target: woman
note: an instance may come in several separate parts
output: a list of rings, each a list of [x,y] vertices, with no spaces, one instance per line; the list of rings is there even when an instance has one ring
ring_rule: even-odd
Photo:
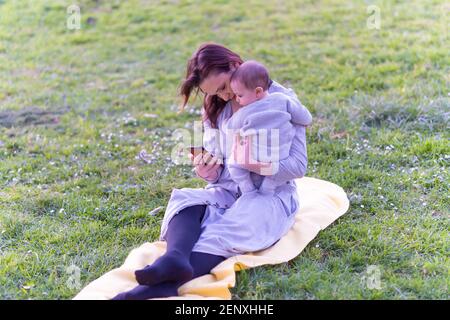
[[[254,193],[242,195],[236,183],[231,179],[228,169],[228,158],[233,157],[252,173],[252,179],[256,187],[260,185],[271,164],[255,162],[249,150],[250,140],[241,141],[236,137],[231,148],[227,148],[226,141],[225,123],[239,107],[230,86],[230,78],[235,69],[243,62],[239,55],[218,44],[207,43],[202,45],[193,55],[188,63],[187,74],[181,86],[181,94],[184,98],[183,108],[186,105],[193,91],[200,91],[204,94],[203,121],[205,130],[204,145],[207,152],[192,159],[197,175],[207,181],[208,185],[203,189],[186,188],[173,190],[161,227],[161,239],[167,241],[167,252],[151,265],[135,272],[136,279],[140,285],[129,291],[120,294],[113,299],[146,299],[158,297],[176,296],[178,287],[193,278],[209,273],[214,267],[227,258],[239,254],[261,250],[273,245],[290,229],[294,222],[294,215],[298,207],[298,199],[294,180],[305,175],[307,163],[305,127],[296,125],[296,135],[292,144],[289,157],[279,162],[279,170],[271,175],[276,180],[285,183],[276,189],[275,196]],[[269,92],[282,92],[289,96],[294,103],[301,104],[294,92],[271,80]]]

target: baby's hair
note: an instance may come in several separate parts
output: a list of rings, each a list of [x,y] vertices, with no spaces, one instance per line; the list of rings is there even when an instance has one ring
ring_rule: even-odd
[[[269,74],[265,66],[258,62],[257,61],[249,60],[240,65],[237,70],[233,73],[231,77],[230,82],[234,81],[238,81],[243,84],[246,88],[251,90],[261,87],[264,91],[268,90],[269,84]]]

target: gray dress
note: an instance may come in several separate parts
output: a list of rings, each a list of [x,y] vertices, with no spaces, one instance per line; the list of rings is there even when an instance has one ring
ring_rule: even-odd
[[[218,129],[212,129],[208,121],[204,123],[205,132],[203,144],[208,151],[219,157],[223,157],[223,164],[222,169],[216,181],[210,181],[204,189],[185,188],[173,190],[162,222],[160,239],[164,241],[168,225],[172,217],[187,207],[195,205],[206,205],[206,211],[201,225],[202,231],[199,239],[192,250],[221,256],[228,258],[235,255],[262,250],[271,246],[281,238],[292,227],[299,202],[294,179],[304,176],[307,165],[307,159],[305,127],[301,125],[295,125],[296,133],[291,146],[289,157],[280,161],[278,172],[270,177],[280,184],[275,190],[275,194],[263,194],[255,192],[241,194],[237,184],[232,180],[228,168],[228,159],[229,153],[226,133],[226,122],[232,115],[231,103],[228,103],[218,117]],[[281,92],[290,96],[293,102],[301,105],[294,92],[273,81],[268,92]],[[259,188],[264,178],[257,174],[251,173],[252,182]]]

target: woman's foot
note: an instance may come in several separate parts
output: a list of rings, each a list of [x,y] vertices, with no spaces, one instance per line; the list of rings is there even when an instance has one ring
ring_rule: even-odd
[[[135,276],[138,283],[142,285],[153,285],[164,282],[185,282],[191,280],[193,276],[193,269],[188,260],[181,254],[176,251],[170,251],[159,258],[151,265],[149,265],[142,269],[135,271]]]
[[[120,293],[110,300],[144,300],[154,298],[161,298],[165,297],[178,296],[178,288],[179,284],[172,282],[168,282],[166,283],[162,283],[152,286],[140,285],[131,290],[124,292]]]

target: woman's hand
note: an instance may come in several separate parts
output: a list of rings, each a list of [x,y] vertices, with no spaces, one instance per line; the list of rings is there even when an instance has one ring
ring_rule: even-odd
[[[192,154],[189,154],[189,157],[195,167],[195,171],[198,176],[209,182],[217,180],[220,170],[219,170],[223,162],[222,159],[213,156],[210,152],[201,153],[194,157]]]
[[[251,149],[252,141],[253,136],[247,136],[242,139],[239,134],[235,134],[234,141],[232,149],[232,155],[233,159],[240,167],[256,173],[262,175],[272,175],[273,173],[272,163],[260,162],[254,159],[253,154]]]

